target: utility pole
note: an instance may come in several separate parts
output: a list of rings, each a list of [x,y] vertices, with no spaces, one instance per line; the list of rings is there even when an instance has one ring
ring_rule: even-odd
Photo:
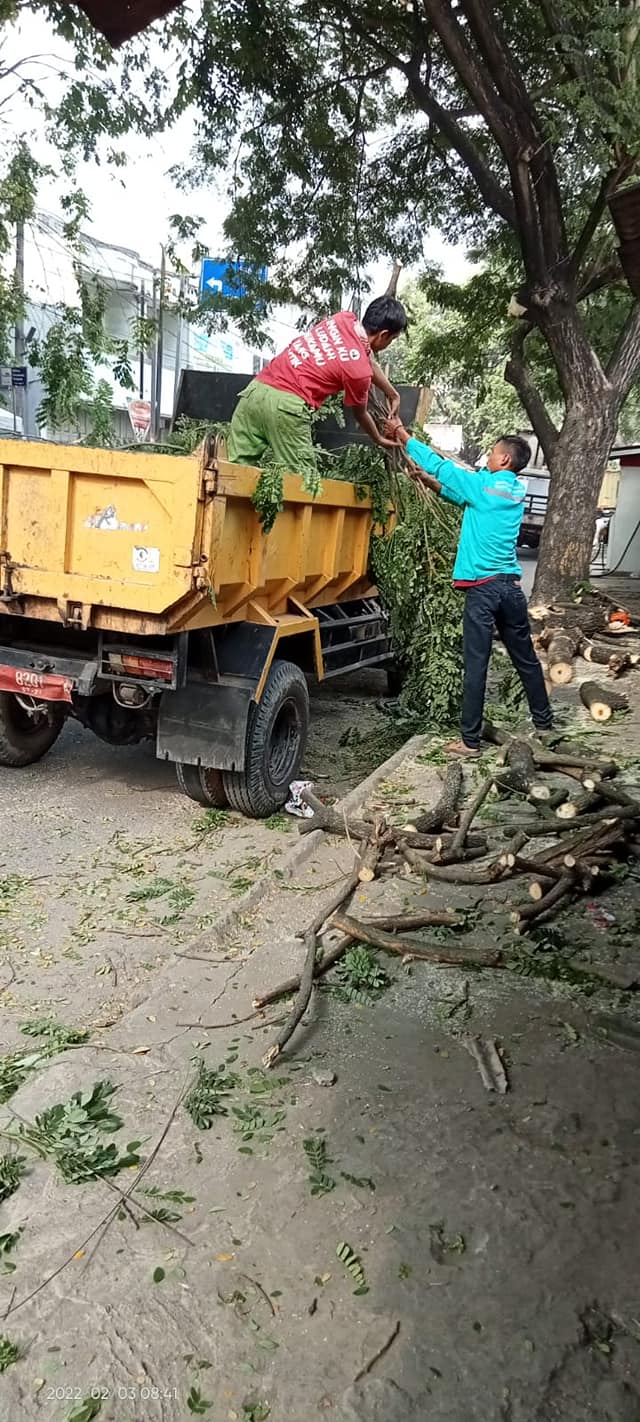
[[[180,276],[179,293],[179,302],[176,329],[176,341],[174,371],[174,419],[177,406],[179,384],[182,366],[183,307],[186,285],[186,281],[184,275]]]
[[[16,367],[25,364],[24,278],[25,250],[25,228],[23,219],[16,221],[16,248],[14,282],[17,306],[14,334],[14,358]],[[27,386],[20,389],[18,397],[12,381],[12,398],[14,425],[14,434],[17,429],[17,406],[19,403],[22,419],[22,433],[26,436]]]
[[[163,361],[163,325],[166,273],[166,254],[164,244],[161,248],[161,261],[159,281],[156,337],[155,352],[155,389],[152,399],[152,422],[151,435],[153,441],[157,442],[160,434]]]
[[[141,282],[139,302],[139,317],[141,325],[141,336],[139,350],[139,398],[144,400],[145,349],[143,335],[143,324],[146,318],[146,292],[144,278]]]

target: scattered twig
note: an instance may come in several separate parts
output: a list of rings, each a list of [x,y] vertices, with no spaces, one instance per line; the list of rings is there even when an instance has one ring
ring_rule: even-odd
[[[484,1087],[489,1091],[504,1094],[508,1091],[508,1081],[503,1062],[495,1040],[476,1036],[467,1035],[463,1039],[466,1048],[477,1064]]]
[[[354,1383],[358,1382],[364,1377],[370,1373],[373,1368],[389,1350],[400,1333],[401,1324],[399,1319],[394,1326],[388,1338],[383,1344],[372,1356],[369,1360],[357,1373],[354,1379]]]
[[[241,1273],[240,1277],[244,1278],[246,1281],[250,1283],[263,1298],[267,1304],[273,1317],[276,1317],[276,1309],[270,1297],[259,1281],[246,1274]]]

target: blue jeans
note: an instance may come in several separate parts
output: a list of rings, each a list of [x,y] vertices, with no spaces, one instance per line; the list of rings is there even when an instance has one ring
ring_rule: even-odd
[[[495,626],[524,687],[534,725],[541,730],[552,728],[552,713],[541,666],[533,646],[525,597],[515,576],[501,575],[466,590],[465,597],[463,645],[464,657],[464,679],[461,729],[463,742],[470,748],[480,748],[486,681]]]

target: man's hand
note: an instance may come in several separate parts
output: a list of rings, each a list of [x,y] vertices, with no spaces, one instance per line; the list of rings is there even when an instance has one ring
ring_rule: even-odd
[[[396,445],[406,446],[410,436],[400,420],[397,416],[391,416],[385,421],[384,430],[385,435]]]
[[[399,392],[394,389],[393,392],[393,397],[389,403],[389,414],[390,418],[397,417],[399,414],[401,399]]]

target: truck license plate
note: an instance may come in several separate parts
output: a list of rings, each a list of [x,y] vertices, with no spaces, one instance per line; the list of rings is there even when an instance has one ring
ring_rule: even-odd
[[[71,703],[74,683],[71,678],[49,673],[40,673],[29,669],[0,665],[0,691],[34,697],[36,699],[58,702],[63,701]]]

